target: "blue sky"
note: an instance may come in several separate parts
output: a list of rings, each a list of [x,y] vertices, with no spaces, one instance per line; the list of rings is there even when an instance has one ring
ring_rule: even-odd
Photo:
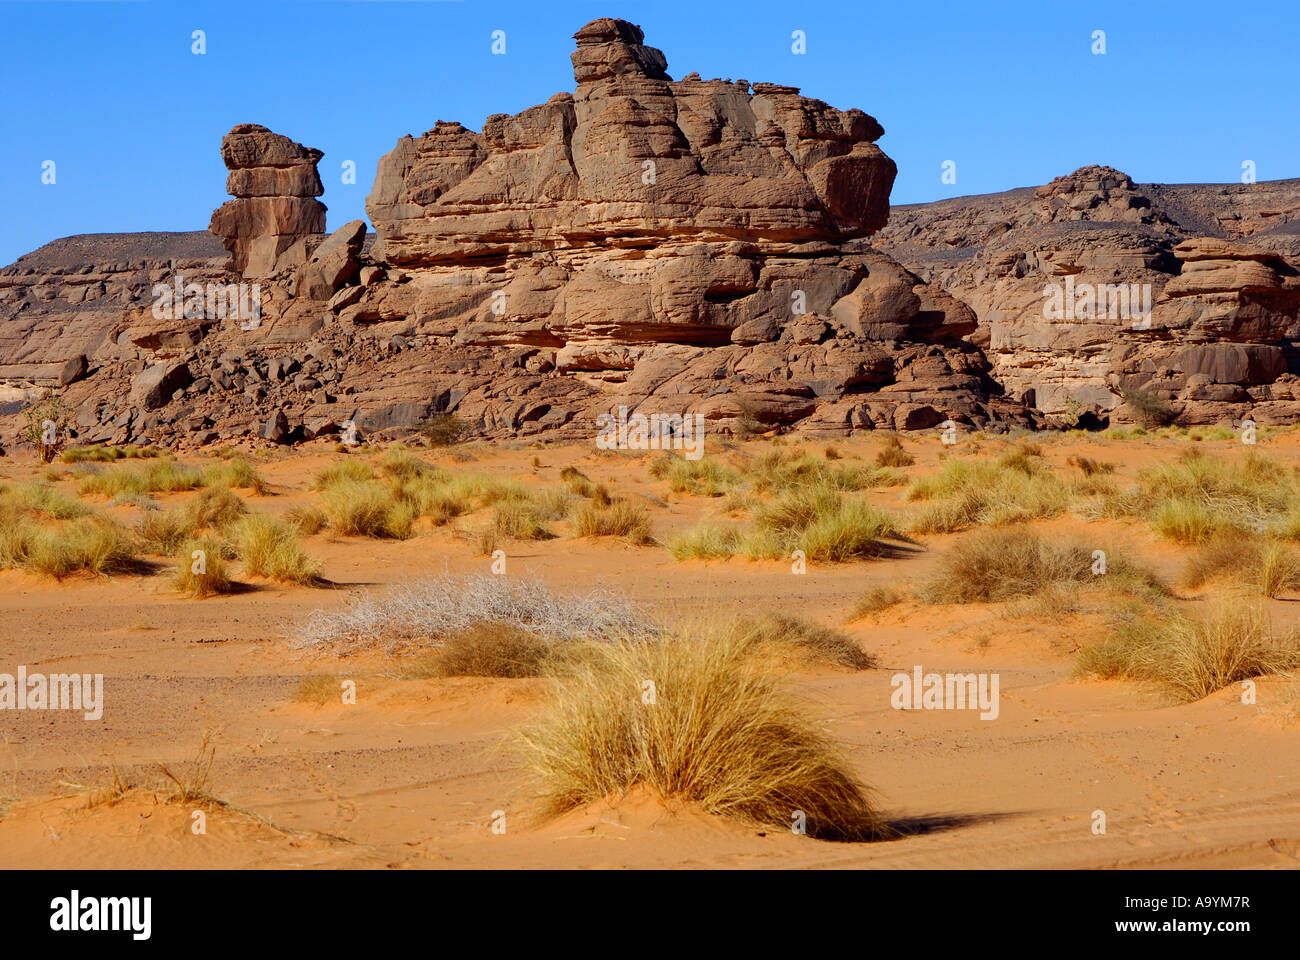
[[[595,16],[619,16],[639,24],[668,58],[668,71],[791,84],[840,108],[858,107],[877,117],[887,131],[880,144],[899,164],[895,204],[1036,185],[1091,162],[1116,166],[1141,182],[1239,182],[1243,161],[1252,160],[1260,180],[1300,177],[1300,85],[1295,80],[1300,4],[1179,2],[860,2],[531,2],[387,0],[187,0],[0,0],[0,67],[6,107],[0,142],[0,265],[54,238],[78,233],[202,229],[225,196],[219,139],[235,122],[258,122],[326,153],[320,167],[331,229],[363,214],[377,159],[405,133],[419,134],[443,118],[477,129],[489,113],[518,111],[572,87],[571,33]],[[506,55],[491,54],[493,30],[506,31]],[[356,162],[357,184],[340,182],[344,160]],[[206,32],[206,54],[192,54],[192,31]],[[1092,54],[1094,30],[1105,30],[1106,54]],[[794,30],[806,34],[806,54],[791,52]],[[945,160],[956,163],[956,184],[940,180]],[[40,182],[45,160],[55,161],[55,184]]]

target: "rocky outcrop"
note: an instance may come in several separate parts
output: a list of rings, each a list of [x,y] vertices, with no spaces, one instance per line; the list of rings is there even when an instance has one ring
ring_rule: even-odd
[[[210,235],[111,236],[60,241],[0,271],[0,402],[25,399],[45,386],[59,387],[83,440],[188,445],[247,438],[282,444],[335,435],[350,421],[368,436],[404,436],[434,413],[453,412],[480,438],[592,439],[602,412],[701,413],[711,433],[763,427],[830,436],[869,428],[928,429],[950,419],[991,430],[1058,423],[1065,412],[1125,416],[1121,394],[1142,390],[1185,422],[1294,419],[1300,410],[1295,368],[1300,181],[1225,186],[1137,184],[1113,168],[1088,167],[1040,187],[889,210],[894,165],[876,145],[881,125],[860,110],[839,110],[782,85],[669,76],[667,59],[629,22],[597,19],[575,34],[574,87],[514,116],[489,116],[479,132],[441,121],[420,137],[406,137],[381,161],[367,207],[376,235],[355,220],[327,236],[316,166],[321,154],[251,123],[238,126],[221,142],[233,198],[212,216],[229,258]],[[18,417],[0,417],[0,440],[13,435]]]
[[[994,377],[1010,395],[1046,414],[1071,416],[1087,409],[1127,419],[1121,393],[1144,385],[1173,403],[1172,413],[1185,423],[1244,418],[1264,394],[1258,376],[1289,378],[1288,367],[1254,360],[1246,378],[1209,387],[1196,378],[1189,388],[1179,372],[1191,361],[1165,362],[1190,343],[1206,344],[1205,354],[1238,355],[1238,349],[1208,348],[1213,343],[1253,344],[1276,358],[1295,314],[1288,294],[1278,292],[1293,264],[1300,263],[1300,183],[1293,181],[1244,185],[1140,185],[1113,168],[1092,166],[1036,188],[894,209],[891,222],[874,241],[918,274],[971,306],[980,322],[971,340],[986,349]]]
[[[232,270],[246,277],[266,277],[275,273],[279,257],[301,239],[324,232],[326,207],[317,198],[324,192],[315,166],[323,155],[321,151],[301,145],[258,124],[237,124],[222,140],[221,155],[229,172],[226,191],[234,197],[213,213],[209,231],[222,238],[232,258]]]
[[[1164,286],[1163,295],[1152,311],[1149,329],[1139,330],[1116,349],[1108,382],[1119,395],[1139,390],[1165,403],[1182,423],[1210,423],[1247,416],[1259,422],[1293,422],[1300,414],[1300,379],[1291,372],[1296,338],[1300,336],[1300,271],[1273,252],[1216,238],[1196,238],[1179,243],[1172,250],[1181,262],[1181,272]]]
[[[371,256],[399,272],[338,305],[340,322],[470,347],[524,351],[526,377],[494,385],[522,398],[546,394],[545,424],[590,432],[596,414],[619,404],[675,406],[728,422],[751,410],[772,426],[800,423],[831,431],[956,417],[984,423],[1001,417],[983,356],[959,338],[974,329],[975,317],[964,305],[927,285],[864,241],[886,221],[895,165],[877,146],[881,125],[860,110],[839,111],[788,86],[728,80],[670,79],[665,58],[632,23],[601,18],[578,30],[573,60],[576,88],[515,116],[493,115],[477,134],[458,124],[440,122],[420,138],[406,137],[381,162],[367,206],[378,236]],[[503,429],[470,392],[458,405],[491,431]],[[516,431],[539,418],[506,425]]]

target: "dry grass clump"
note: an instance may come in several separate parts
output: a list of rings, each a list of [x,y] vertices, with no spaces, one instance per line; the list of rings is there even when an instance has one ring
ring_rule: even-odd
[[[900,439],[897,435],[892,433],[885,436],[882,449],[877,453],[875,460],[877,466],[898,468],[910,466],[915,463],[915,457],[904,449]]]
[[[542,540],[554,538],[554,534],[547,525],[547,511],[537,504],[528,501],[512,500],[504,500],[493,505],[492,522],[493,529],[500,535],[520,540]]]
[[[172,580],[178,591],[198,599],[232,592],[235,586],[228,573],[224,554],[226,547],[219,541],[211,537],[186,539],[176,551]]]
[[[1092,584],[1100,588],[1133,592],[1159,592],[1161,588],[1152,576],[1136,569],[1110,550],[1104,550],[1104,574],[1093,552],[1098,548],[1082,542],[1047,539],[1027,529],[1013,528],[978,531],[962,539],[941,556],[938,571],[918,590],[918,597],[926,603],[945,604],[976,602],[997,602],[1040,595],[1059,586]]]
[[[1188,448],[1176,461],[1152,465],[1139,472],[1136,485],[1128,492],[1103,499],[1096,512],[1109,516],[1143,517],[1158,534],[1184,544],[1199,544],[1224,531],[1275,533],[1285,536],[1300,534],[1300,486],[1293,471],[1272,458],[1252,450],[1232,461],[1217,459],[1196,448]]]
[[[297,530],[300,535],[311,536],[327,528],[328,524],[328,518],[324,512],[318,508],[310,507],[299,507],[291,510],[285,515],[286,521]]]
[[[51,485],[44,483],[26,482],[16,484],[12,486],[0,485],[0,503],[22,511],[39,514],[52,519],[73,519],[91,514],[91,508],[76,498]]]
[[[903,593],[891,587],[883,586],[877,586],[872,588],[855,603],[846,620],[851,622],[869,617],[876,617],[891,607],[903,601],[905,597]]]
[[[136,532],[141,549],[148,553],[160,556],[170,556],[180,549],[182,545],[196,536],[199,528],[190,512],[183,509],[173,509],[162,511],[147,511],[142,514]]]
[[[293,702],[324,706],[332,701],[342,703],[342,685],[338,676],[331,674],[313,674],[303,678],[295,689],[291,697]]]
[[[577,496],[594,501],[601,504],[608,505],[611,501],[608,491],[604,485],[595,483],[583,472],[572,466],[564,467],[560,476],[561,480],[570,491]]]
[[[408,480],[424,476],[446,476],[446,472],[429,464],[402,446],[392,446],[379,461],[379,470],[382,475],[395,481]]]
[[[642,640],[657,635],[658,629],[622,596],[599,590],[570,594],[555,594],[539,582],[483,574],[457,578],[446,576],[398,584],[381,592],[354,594],[343,611],[313,611],[299,630],[295,646],[327,649],[342,656],[379,647],[392,656],[413,649],[440,647],[450,637],[481,623],[510,624],[556,644],[576,640],[606,641],[618,636]]]
[[[686,801],[714,815],[786,830],[803,814],[808,835],[827,839],[861,841],[881,838],[889,832],[861,785],[814,722],[780,691],[774,678],[749,657],[749,644],[741,637],[725,634],[708,639],[674,638],[653,645],[620,641],[592,648],[558,684],[555,702],[541,717],[518,733],[520,761],[537,777],[547,810],[554,814],[643,788],[664,799]]]
[[[203,489],[185,508],[187,514],[192,520],[195,527],[223,530],[238,520],[248,512],[245,503],[239,496],[223,486],[217,486]]]
[[[265,479],[256,469],[250,461],[241,456],[234,456],[219,464],[212,465],[202,470],[202,480],[205,486],[223,488],[249,488],[254,494],[263,495],[269,490],[269,485]]]
[[[33,540],[25,566],[30,570],[57,578],[80,572],[102,575],[118,572],[129,572],[137,567],[134,546],[128,536],[116,525],[102,519],[82,518],[68,523],[58,529],[41,531]]]
[[[685,532],[670,539],[666,545],[671,555],[677,560],[699,559],[706,560],[730,557],[739,552],[743,539],[741,531],[735,528],[705,522],[692,527]]]
[[[1212,582],[1236,583],[1256,588],[1263,596],[1274,598],[1283,593],[1300,589],[1300,552],[1293,546],[1274,537],[1262,537],[1227,531],[1218,533],[1205,542],[1187,562],[1181,579],[1189,587],[1198,588]]]
[[[241,497],[223,487],[210,487],[202,490],[196,497],[183,507],[164,510],[147,510],[142,513],[136,532],[142,549],[156,555],[172,555],[185,541],[196,538],[203,529],[223,532],[248,511]]]
[[[781,494],[802,487],[818,487],[839,491],[856,491],[872,487],[890,486],[901,482],[901,478],[891,470],[869,466],[833,463],[818,459],[808,454],[793,455],[778,449],[770,451],[753,461],[745,461],[743,472],[756,492],[761,493]]]
[[[758,509],[753,530],[745,537],[741,550],[753,558],[789,558],[794,550],[802,550],[809,561],[840,562],[888,555],[897,548],[888,541],[906,541],[887,512],[860,499],[846,499],[829,487],[795,488]]]
[[[141,446],[111,446],[89,445],[65,449],[60,456],[61,461],[65,463],[96,462],[114,462],[121,459],[150,459],[162,455],[163,451],[157,448]]]
[[[636,505],[624,500],[614,500],[606,506],[592,500],[579,506],[573,517],[574,535],[580,537],[620,537],[638,546],[653,543],[648,512],[644,506]]]
[[[327,484],[322,494],[322,506],[331,528],[342,535],[405,540],[412,535],[416,511],[409,502],[399,499],[390,488],[377,482],[351,479],[337,479]]]
[[[246,516],[235,524],[231,532],[232,543],[246,573],[282,582],[310,585],[319,583],[321,563],[307,555],[298,542],[296,533],[291,526],[267,514],[255,513]]]
[[[1222,688],[1244,680],[1300,668],[1300,640],[1295,633],[1273,634],[1260,609],[1229,604],[1204,621],[1180,616],[1140,619],[1120,626],[1109,640],[1079,650],[1075,670],[1081,674],[1156,682],[1184,701],[1196,701]]]
[[[896,551],[898,543],[911,542],[898,529],[888,513],[860,499],[847,499],[829,486],[796,487],[757,509],[753,525],[745,530],[704,522],[669,540],[667,547],[675,559],[716,559],[742,553],[752,559],[791,559],[795,550],[802,550],[806,560],[818,562],[842,562],[886,556]]]
[[[1116,465],[1112,462],[1098,461],[1084,456],[1069,456],[1066,463],[1077,468],[1085,475],[1089,477],[1114,473]]]
[[[908,500],[926,502],[925,506],[912,515],[908,530],[918,533],[940,533],[953,532],[977,525],[1002,525],[1026,520],[1056,516],[1068,508],[1069,490],[1042,462],[1041,458],[1022,448],[998,460],[950,460],[934,475],[915,481],[908,491]]]
[[[444,471],[431,467],[417,474],[393,480],[393,493],[397,498],[410,504],[417,515],[429,517],[434,525],[440,526],[469,511],[473,505],[469,497],[458,491]]]
[[[514,624],[498,622],[482,622],[471,626],[448,637],[436,651],[405,673],[407,677],[418,679],[441,677],[475,677],[522,678],[542,676],[551,673],[557,657],[564,658],[565,652],[571,652],[572,644],[561,648],[554,643]]]
[[[324,491],[338,483],[367,481],[374,479],[374,471],[370,464],[362,460],[347,458],[333,464],[317,473],[312,483],[312,490]]]
[[[742,477],[739,471],[713,456],[704,456],[696,460],[689,460],[670,453],[665,453],[651,463],[649,470],[650,475],[656,479],[666,480],[672,492],[696,496],[719,497],[742,482]]]
[[[740,641],[756,649],[796,654],[810,659],[856,670],[864,670],[876,666],[876,659],[866,652],[850,637],[841,631],[812,623],[799,617],[773,612],[767,612],[757,616],[739,620],[734,628]]]
[[[79,484],[77,493],[127,497],[154,492],[179,492],[193,490],[204,485],[204,478],[200,471],[170,459],[159,459],[136,471],[124,471],[116,470],[88,475]]]
[[[15,568],[60,579],[78,572],[100,575],[131,571],[137,567],[134,542],[120,527],[105,518],[81,517],[73,520],[52,523],[8,506],[0,506],[0,569]]]

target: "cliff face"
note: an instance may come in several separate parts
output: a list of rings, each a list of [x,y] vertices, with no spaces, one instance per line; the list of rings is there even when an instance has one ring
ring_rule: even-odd
[[[1300,180],[1233,186],[1146,186],[1109,167],[1088,167],[1038,188],[889,209],[895,165],[876,145],[883,129],[862,110],[837,110],[790,87],[737,80],[670,79],[667,58],[627,22],[601,18],[575,34],[574,88],[514,116],[488,116],[480,133],[448,121],[400,142],[382,159],[367,208],[376,234],[356,220],[326,237],[316,150],[254,124],[238,124],[221,142],[230,199],[213,214],[211,234],[101,236],[61,240],[0,271],[0,404],[56,385],[75,408],[82,438],[186,445],[257,435],[276,441],[312,439],[351,419],[369,434],[402,435],[435,412],[455,412],[478,437],[594,438],[599,415],[623,406],[646,413],[703,414],[716,432],[759,424],[828,435],[869,428],[927,429],[947,419],[991,429],[1056,423],[1050,415],[1090,408],[1123,416],[1120,395],[1138,390],[1164,400],[1182,422],[1294,420],[1300,411],[1294,342],[1300,330]],[[0,439],[12,437],[18,418],[0,416]],[[158,285],[177,291],[159,312]]]
[[[890,223],[874,241],[915,272],[972,306],[980,321],[972,340],[984,347],[993,365],[993,376],[1012,395],[1047,413],[1060,413],[1076,403],[1118,410],[1122,393],[1141,389],[1167,402],[1180,423],[1208,423],[1250,416],[1262,422],[1289,422],[1300,414],[1292,346],[1300,330],[1300,300],[1296,264],[1300,264],[1300,180],[1239,185],[1140,185],[1112,167],[1087,167],[1038,188],[894,208]],[[1073,293],[1071,310],[1057,309],[1051,295]],[[1127,304],[1116,296],[1127,287]]]
[[[962,338],[976,329],[971,310],[870,247],[866,239],[887,222],[895,165],[875,144],[882,127],[862,110],[841,111],[779,85],[669,77],[666,58],[630,23],[602,18],[580,29],[572,57],[576,87],[516,116],[491,115],[479,133],[441,121],[420,138],[406,137],[383,159],[367,206],[377,237],[369,250],[359,220],[325,239],[316,165],[320,152],[253,124],[239,124],[221,142],[233,199],[214,213],[211,227],[232,255],[226,264],[171,264],[148,279],[211,287],[259,281],[258,318],[215,316],[190,303],[162,315],[136,291],[90,343],[89,378],[68,388],[89,438],[184,442],[231,438],[255,432],[276,440],[315,436],[350,418],[371,432],[409,430],[433,412],[453,411],[481,436],[595,437],[597,416],[624,406],[645,412],[700,413],[724,432],[743,419],[831,434],[874,427],[921,428],[950,418],[980,425],[1031,422],[1019,406],[1002,402],[981,349]]]
[[[884,130],[861,110],[840,111],[778,84],[668,77],[666,58],[630,23],[602,18],[580,29],[572,57],[576,87],[516,116],[493,115],[476,134],[455,123],[440,123],[419,138],[405,137],[381,162],[367,208],[377,233],[374,259],[402,270],[402,283],[378,283],[338,314],[344,324],[402,324],[402,333],[449,339],[457,346],[525,350],[527,363],[558,376],[541,419],[588,430],[596,413],[617,405],[677,405],[725,422],[752,408],[762,420],[835,432],[872,425],[929,426],[950,416],[983,422],[1008,413],[992,410],[984,357],[959,337],[974,329],[970,311],[867,246],[864,239],[885,224],[895,165],[874,143]],[[490,418],[493,396],[470,391],[466,407]],[[536,388],[522,381],[503,385],[517,397]]]

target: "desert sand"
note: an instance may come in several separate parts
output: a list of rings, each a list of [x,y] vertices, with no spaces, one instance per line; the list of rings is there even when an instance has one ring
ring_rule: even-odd
[[[879,661],[865,671],[805,663],[788,663],[782,681],[819,718],[900,836],[880,843],[836,843],[724,819],[638,791],[556,817],[540,816],[530,782],[502,746],[554,694],[550,679],[402,678],[402,662],[378,653],[344,658],[296,649],[289,642],[309,611],[345,605],[348,595],[429,574],[487,572],[492,561],[456,530],[474,527],[473,515],[398,542],[337,535],[327,529],[302,541],[334,589],[292,586],[236,575],[246,589],[197,601],[177,594],[165,573],[51,579],[16,570],[0,572],[1,669],[104,673],[105,715],[93,723],[70,711],[0,712],[0,867],[730,867],[1067,868],[1295,867],[1300,861],[1300,755],[1293,679],[1261,678],[1256,704],[1246,704],[1235,686],[1183,705],[1145,683],[1072,677],[1072,653],[1106,630],[1087,607],[1055,618],[1003,604],[924,605],[912,599],[846,624],[853,603],[873,586],[909,587],[925,579],[962,533],[929,536],[897,558],[809,566],[797,576],[787,561],[676,561],[662,546],[570,537],[562,520],[552,541],[505,542],[508,577],[533,577],[562,592],[601,587],[626,596],[656,618],[702,623],[772,608],[843,630]],[[415,451],[430,463],[554,486],[563,467],[574,466],[620,495],[646,504],[657,541],[723,509],[718,499],[675,494],[646,470],[658,453],[600,453],[588,445],[472,445]],[[889,678],[916,665],[939,672],[996,672],[1001,678],[1001,713],[991,721],[970,710],[893,710]],[[155,776],[159,762],[178,772],[192,762],[206,730],[216,751],[206,789],[230,806],[208,809],[205,835],[192,832],[192,809],[139,788],[112,802],[90,802],[114,777]],[[321,445],[253,452],[270,491],[245,498],[256,509],[280,515],[312,502],[311,476],[340,458],[378,457]],[[1053,469],[1075,454],[1115,462],[1121,485],[1147,464],[1173,458],[1189,441],[1157,435],[1119,440],[1075,433],[1035,436]],[[1068,514],[1030,524],[1038,532],[1105,539],[1172,582],[1187,553],[1134,520],[1087,521]],[[357,703],[303,703],[294,694],[311,674],[356,680]],[[933,473],[952,452],[933,434],[908,438],[909,480]],[[1279,431],[1260,443],[1260,452],[1300,466],[1300,434]],[[1262,601],[1275,629],[1300,625],[1300,596]],[[33,479],[44,469],[26,454],[0,461],[4,481]],[[869,435],[835,443],[845,461],[873,458],[881,443]],[[1177,591],[1190,614],[1227,600],[1210,591]],[[906,510],[897,485],[859,494],[892,510]],[[1196,445],[1217,457],[1240,453],[1237,440],[1207,440]],[[1006,451],[1011,440],[987,437],[977,457]],[[794,440],[782,449],[820,454],[825,445]],[[134,507],[100,506],[128,522]],[[761,438],[739,446],[759,453],[774,441]],[[154,495],[163,507],[195,494]],[[1104,836],[1092,830],[1097,810],[1107,815]]]

